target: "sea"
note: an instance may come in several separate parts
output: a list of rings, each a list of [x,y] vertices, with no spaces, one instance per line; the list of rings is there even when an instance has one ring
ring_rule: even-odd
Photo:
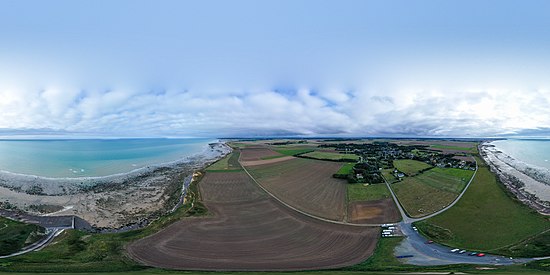
[[[500,151],[519,162],[522,162],[530,166],[542,168],[550,169],[550,140],[544,139],[508,139],[506,140],[499,140],[491,143]]]
[[[164,138],[151,138],[147,139],[90,139],[56,140],[0,140],[0,172],[29,175],[51,178],[99,177],[130,172],[144,167],[181,160],[204,151],[208,149],[208,144],[217,140],[201,138],[171,139]]]

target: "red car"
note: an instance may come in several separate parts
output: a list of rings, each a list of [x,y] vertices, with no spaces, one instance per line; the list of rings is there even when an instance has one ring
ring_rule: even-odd
[[[433,240],[428,240],[427,239],[426,244],[432,244],[433,242]]]
[[[483,257],[486,255],[483,253],[479,253],[475,256],[479,257]]]

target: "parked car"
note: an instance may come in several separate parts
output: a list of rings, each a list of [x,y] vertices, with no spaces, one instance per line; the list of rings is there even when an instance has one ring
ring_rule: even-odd
[[[475,256],[479,253],[475,252],[472,252],[467,255],[471,256]]]
[[[465,250],[461,250],[457,253],[462,254],[463,254],[467,251]]]
[[[429,244],[431,244],[435,242],[432,240],[428,240],[424,243]]]
[[[479,253],[475,256],[479,257],[483,257],[486,255],[483,253]]]
[[[449,251],[452,253],[455,253],[459,251],[459,250],[460,249],[456,248]]]

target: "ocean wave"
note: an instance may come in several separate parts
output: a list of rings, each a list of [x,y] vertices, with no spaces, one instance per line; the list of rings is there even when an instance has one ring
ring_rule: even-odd
[[[503,152],[497,149],[499,147],[493,147],[497,150],[494,151],[495,157],[510,166],[528,176],[538,181],[547,185],[550,185],[550,169],[532,164],[530,164],[512,157]]]
[[[57,195],[72,194],[81,192],[83,188],[87,188],[107,183],[122,183],[131,178],[139,177],[150,173],[161,168],[175,168],[183,165],[195,163],[205,163],[216,159],[221,155],[227,153],[228,148],[224,143],[219,142],[206,144],[202,151],[173,161],[152,164],[125,172],[105,176],[85,177],[60,177],[58,178],[16,173],[8,171],[0,170],[0,186],[14,190],[29,193],[29,189],[35,195]]]

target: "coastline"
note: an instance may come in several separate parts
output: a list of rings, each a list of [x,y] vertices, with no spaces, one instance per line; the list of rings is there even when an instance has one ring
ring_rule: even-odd
[[[514,163],[520,163],[496,148],[491,142],[484,142],[479,145],[479,154],[489,166],[491,171],[496,174],[498,178],[505,186],[513,194],[522,202],[543,215],[550,215],[550,185],[542,181],[538,180],[541,174],[539,173],[539,177],[535,177],[531,174],[528,174],[523,171],[536,171],[536,169],[528,166],[527,164],[523,164],[527,169],[520,171]]]
[[[9,173],[0,173],[0,208],[8,209],[13,208],[37,215],[75,215],[85,220],[97,229],[113,229],[145,224],[151,219],[163,214],[173,208],[179,198],[175,198],[181,189],[184,179],[198,170],[221,158],[231,151],[230,147],[220,141],[215,143],[210,143],[204,151],[176,161],[151,165],[125,173],[101,177],[73,178],[49,178]]]

